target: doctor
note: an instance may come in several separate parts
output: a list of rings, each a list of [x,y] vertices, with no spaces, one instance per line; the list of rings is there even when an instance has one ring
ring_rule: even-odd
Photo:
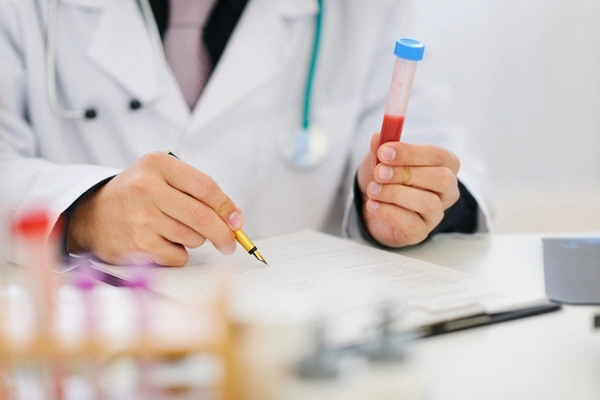
[[[360,235],[377,244],[396,248],[421,242],[433,233],[450,231],[471,232],[487,229],[487,209],[482,188],[482,167],[466,150],[460,137],[443,118],[434,93],[418,86],[428,80],[417,72],[402,142],[376,146],[394,61],[391,51],[396,37],[409,33],[410,1],[375,0],[370,2],[325,0],[231,0],[162,0],[0,0],[0,168],[3,180],[0,202],[16,213],[43,202],[57,221],[61,215],[67,219],[66,234],[69,252],[91,252],[110,263],[131,262],[130,254],[145,255],[141,261],[173,266],[186,264],[187,249],[203,245],[207,239],[224,255],[236,248],[232,229],[244,228],[251,238],[308,228],[342,230],[349,236]],[[313,151],[301,161],[290,155],[290,143],[303,143]],[[164,154],[171,149],[181,160]],[[204,9],[185,8],[203,3]]]

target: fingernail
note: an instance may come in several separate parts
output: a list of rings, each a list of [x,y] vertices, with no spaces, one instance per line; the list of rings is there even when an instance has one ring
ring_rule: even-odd
[[[235,211],[230,215],[229,219],[229,223],[230,227],[234,230],[240,230],[243,224],[243,218],[239,212]]]
[[[372,196],[376,196],[381,192],[382,186],[382,185],[376,182],[370,182],[367,189],[369,194]]]
[[[393,170],[391,167],[384,165],[380,165],[379,167],[378,176],[380,180],[385,181],[389,180],[392,176],[393,174]]]
[[[381,151],[381,160],[384,161],[390,161],[394,159],[396,154],[395,150],[393,148],[389,147],[383,147]]]
[[[366,204],[366,206],[368,210],[373,211],[377,210],[379,206],[379,202],[372,200],[368,200]]]

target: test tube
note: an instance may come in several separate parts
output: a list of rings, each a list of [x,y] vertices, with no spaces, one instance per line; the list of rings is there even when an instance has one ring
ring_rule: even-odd
[[[424,52],[424,45],[420,42],[414,39],[408,38],[398,38],[395,43],[394,54],[397,58],[395,64],[390,88],[387,100],[380,138],[379,146],[387,142],[400,140],[405,119],[408,102],[413,83],[417,62],[422,60]]]
[[[151,351],[152,344],[151,313],[152,304],[149,291],[149,276],[148,269],[143,267],[138,267],[137,275],[127,283],[133,293],[137,307],[138,317],[138,341],[141,345],[141,352],[138,360],[139,382],[139,388],[140,398],[147,399],[152,399],[157,397],[157,391],[154,387],[152,381],[151,373],[153,366],[153,361]]]
[[[80,290],[83,297],[85,318],[85,338],[82,344],[85,348],[83,351],[86,356],[86,365],[88,377],[95,394],[95,398],[99,400],[104,397],[100,381],[101,367],[96,357],[95,351],[99,345],[98,341],[100,336],[97,326],[98,306],[95,301],[94,296],[94,291],[97,285],[99,276],[94,276],[94,270],[90,266],[86,266],[86,272],[80,275],[77,280],[76,285]]]
[[[34,209],[15,218],[12,229],[18,253],[16,258],[25,263],[27,276],[25,282],[28,286],[29,292],[34,302],[38,332],[43,335],[52,335],[55,307],[55,291],[54,282],[51,274],[50,265],[53,260],[49,260],[48,247],[52,246],[47,237],[51,227],[49,214],[43,209]]]
[[[58,236],[54,233],[50,233],[52,226],[49,212],[43,208],[29,210],[15,218],[12,228],[19,254],[17,258],[25,262],[26,273],[25,282],[29,287],[29,293],[33,300],[35,308],[37,323],[37,334],[35,351],[42,357],[41,374],[43,380],[49,378],[46,389],[47,398],[62,399],[64,378],[63,363],[60,357],[58,342],[55,337],[54,325],[56,314],[56,279],[52,276],[51,269],[57,261],[55,255],[58,250]],[[58,351],[59,355],[51,354]],[[50,349],[50,355],[45,354]]]

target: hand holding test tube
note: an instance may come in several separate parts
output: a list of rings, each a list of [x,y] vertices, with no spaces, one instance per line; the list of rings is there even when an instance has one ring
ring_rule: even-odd
[[[417,63],[423,58],[424,45],[417,40],[405,38],[396,40],[394,51],[396,59],[381,131],[372,136],[370,153],[365,158],[358,171],[357,179],[359,192],[356,198],[364,202],[360,206],[365,228],[375,240],[384,245],[392,247],[400,247],[421,242],[440,224],[444,217],[445,211],[460,198],[457,175],[460,165],[459,159],[451,151],[432,144],[415,144],[400,142]]]

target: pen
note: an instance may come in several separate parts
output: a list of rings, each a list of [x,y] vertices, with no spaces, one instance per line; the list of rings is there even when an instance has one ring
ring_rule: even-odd
[[[268,266],[268,264],[266,261],[258,251],[257,248],[248,236],[241,230],[234,231],[235,237],[238,242],[249,254],[254,256],[258,260],[262,262]],[[167,150],[166,153],[178,159],[180,159],[176,155],[169,150]]]

